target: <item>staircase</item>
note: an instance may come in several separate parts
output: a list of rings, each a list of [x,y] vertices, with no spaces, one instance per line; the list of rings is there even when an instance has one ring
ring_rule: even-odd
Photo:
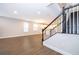
[[[68,7],[67,8],[63,7],[62,13],[57,16],[49,25],[42,30],[42,36],[43,46],[45,46],[62,54],[68,55],[73,54],[73,55],[76,54],[78,55],[79,53],[79,46],[78,48],[79,42],[79,34],[78,36],[79,32],[79,4],[76,5]]]

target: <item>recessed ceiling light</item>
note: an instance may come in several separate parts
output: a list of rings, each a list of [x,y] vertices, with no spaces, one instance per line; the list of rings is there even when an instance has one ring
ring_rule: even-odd
[[[39,12],[38,10],[37,14],[41,14],[40,10]]]
[[[18,12],[16,11],[14,11],[14,14],[18,14]]]

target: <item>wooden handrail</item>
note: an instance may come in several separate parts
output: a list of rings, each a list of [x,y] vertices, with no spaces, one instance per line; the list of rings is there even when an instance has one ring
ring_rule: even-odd
[[[46,29],[55,21],[56,21],[62,14],[64,18],[64,13],[66,12],[62,12],[51,22],[43,29],[42,30],[42,41],[44,41],[44,39],[43,35],[44,37],[43,33],[45,30]],[[76,5],[65,8],[63,6],[63,11],[67,10],[71,8],[79,6],[79,4],[76,4]],[[56,25],[58,26],[56,26],[51,30],[53,30],[57,27],[62,23],[64,22],[64,20],[60,23]]]
[[[43,31],[48,27],[59,17],[64,13],[62,11],[62,13],[58,15],[55,19],[44,28]],[[79,4],[76,4],[76,5],[65,8],[63,9],[65,10],[78,6],[79,6]]]
[[[60,14],[50,23],[41,31],[43,31],[47,28],[58,18],[62,15],[62,13]]]

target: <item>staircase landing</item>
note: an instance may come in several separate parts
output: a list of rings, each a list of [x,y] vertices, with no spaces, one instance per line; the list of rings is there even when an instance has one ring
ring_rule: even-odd
[[[43,45],[49,48],[58,52],[62,54],[69,55],[79,55],[79,35],[71,34],[66,34],[58,33],[56,34],[43,42]]]

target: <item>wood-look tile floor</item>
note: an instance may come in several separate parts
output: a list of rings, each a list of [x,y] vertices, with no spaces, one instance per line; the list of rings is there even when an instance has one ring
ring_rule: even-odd
[[[61,54],[46,47],[42,46],[42,44],[41,35],[32,35],[30,36],[18,37],[12,38],[0,39],[0,55],[61,55]]]

